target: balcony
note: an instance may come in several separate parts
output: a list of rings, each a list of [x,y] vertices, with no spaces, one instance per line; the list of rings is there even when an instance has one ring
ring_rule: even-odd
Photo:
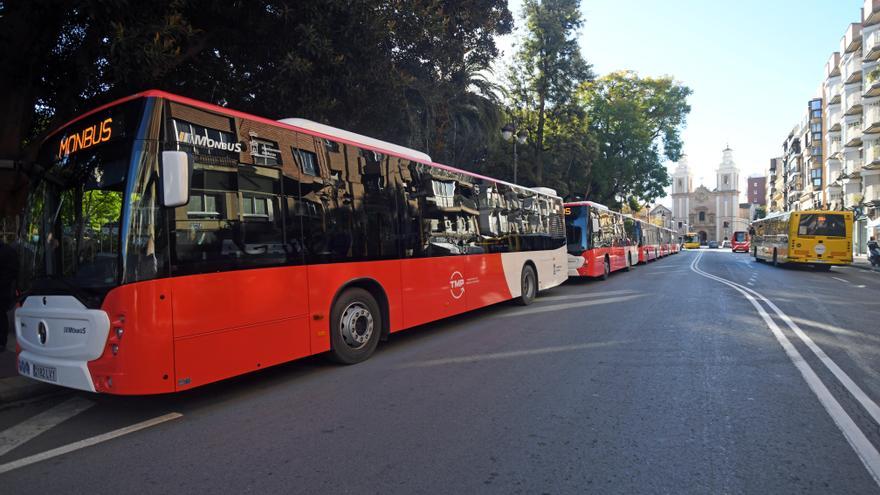
[[[875,31],[863,38],[864,45],[863,52],[864,53],[863,58],[864,62],[872,62],[880,59],[880,31]]]
[[[865,0],[862,9],[862,26],[871,26],[880,23],[880,0]]]
[[[861,46],[862,41],[861,32],[861,23],[851,23],[847,28],[843,37],[841,40],[841,47],[840,52],[843,54],[848,54],[857,51]]]
[[[825,78],[827,79],[839,77],[841,75],[840,68],[840,52],[833,52],[826,63],[825,68]]]
[[[864,84],[863,93],[864,91],[864,97],[876,97],[880,96],[880,67],[875,67],[865,71]]]
[[[860,83],[862,80],[862,59],[857,52],[845,55],[843,62],[842,77],[845,85]]]
[[[845,111],[844,116],[860,115],[862,111],[862,95],[857,91],[848,92],[845,94],[844,105]]]
[[[850,176],[855,173],[859,173],[862,168],[862,158],[856,153],[851,153],[846,156],[844,162],[843,173],[848,176]]]
[[[873,102],[864,106],[864,119],[863,134],[876,134],[880,133],[880,102]]]
[[[843,129],[842,142],[845,148],[851,148],[861,146],[862,128],[862,120],[858,116],[854,116],[845,125]]]
[[[841,150],[841,139],[838,135],[838,137],[831,137],[828,141],[828,158],[833,158],[837,156]]]
[[[874,142],[868,146],[865,146],[864,153],[865,155],[863,168],[870,169],[880,166],[880,143]]]

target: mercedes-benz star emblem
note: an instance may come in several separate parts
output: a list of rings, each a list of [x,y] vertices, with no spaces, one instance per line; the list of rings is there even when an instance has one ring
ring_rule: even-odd
[[[44,322],[40,321],[38,325],[37,332],[38,337],[41,344],[45,346],[47,339],[47,328]]]

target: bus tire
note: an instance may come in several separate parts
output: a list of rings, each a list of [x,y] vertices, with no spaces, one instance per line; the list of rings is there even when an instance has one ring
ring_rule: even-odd
[[[534,268],[531,264],[525,264],[522,269],[521,276],[521,295],[514,300],[519,305],[526,306],[531,304],[536,298],[538,290],[537,275]]]
[[[814,271],[823,272],[827,272],[831,270],[831,265],[821,264],[816,264],[818,265],[813,265],[813,267]]]
[[[356,364],[369,358],[375,350],[382,333],[383,323],[381,310],[376,300],[367,290],[356,287],[345,290],[336,301],[331,310],[331,347],[330,356],[333,360],[342,364]]]
[[[610,272],[610,263],[608,258],[606,257],[604,260],[603,269],[603,273],[600,278],[602,279],[600,280],[606,280],[609,278]]]

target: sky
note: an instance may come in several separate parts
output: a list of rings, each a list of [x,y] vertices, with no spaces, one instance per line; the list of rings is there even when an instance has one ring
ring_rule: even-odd
[[[644,76],[669,75],[692,89],[691,110],[682,137],[696,186],[701,182],[711,189],[715,187],[715,170],[721,161],[722,151],[729,143],[740,172],[744,202],[745,180],[751,174],[763,175],[771,158],[781,155],[783,142],[792,128],[805,114],[808,100],[816,95],[824,78],[824,66],[831,54],[839,49],[841,39],[850,23],[859,21],[863,0],[739,0],[731,3],[714,0],[581,0],[581,9],[585,24],[579,36],[582,53],[598,76],[617,70],[633,70]],[[497,40],[505,60],[512,56],[515,33]],[[521,0],[511,0],[508,5],[515,17],[517,30],[523,23],[520,17]],[[676,164],[669,163],[670,175]],[[662,203],[670,205],[667,197]]]

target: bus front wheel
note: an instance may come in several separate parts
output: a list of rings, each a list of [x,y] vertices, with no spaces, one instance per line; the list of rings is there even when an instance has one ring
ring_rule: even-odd
[[[604,260],[603,273],[601,276],[601,280],[607,280],[609,276],[611,271],[610,267],[610,263],[608,259],[607,258]]]
[[[343,364],[354,364],[368,359],[376,349],[379,340],[382,327],[382,315],[378,304],[373,296],[367,290],[360,288],[350,288],[341,294],[331,310],[331,356],[333,360]]]
[[[524,306],[531,304],[536,299],[538,285],[537,284],[537,276],[534,268],[529,263],[523,266],[521,274],[521,295],[515,300],[517,304]]]

